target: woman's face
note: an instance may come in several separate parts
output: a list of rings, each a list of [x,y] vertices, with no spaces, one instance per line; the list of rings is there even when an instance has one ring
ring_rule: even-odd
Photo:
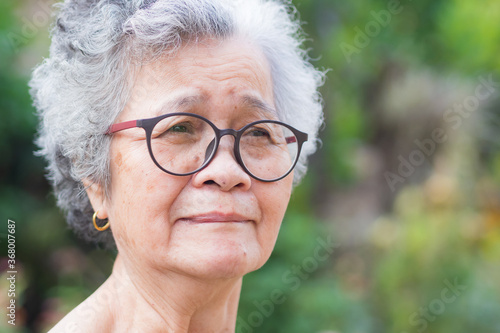
[[[253,179],[237,164],[233,152],[234,137],[223,136],[215,158],[206,168],[190,176],[173,176],[162,171],[154,164],[149,155],[144,130],[139,127],[115,133],[111,144],[111,187],[110,198],[101,203],[92,202],[100,218],[108,217],[120,255],[130,267],[161,270],[164,274],[169,271],[209,279],[239,277],[262,266],[271,254],[291,193],[293,173],[280,181],[267,183]],[[204,116],[221,129],[228,128],[238,129],[253,121],[261,119],[275,119],[272,84],[269,66],[262,53],[248,43],[236,40],[222,42],[209,40],[196,44],[183,46],[174,58],[166,58],[144,65],[138,69],[129,103],[120,115],[117,122],[153,117],[172,112],[190,112]]]

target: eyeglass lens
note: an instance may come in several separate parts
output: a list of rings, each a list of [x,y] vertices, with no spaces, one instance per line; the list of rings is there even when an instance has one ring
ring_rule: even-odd
[[[213,127],[202,118],[184,115],[163,118],[153,127],[151,138],[151,148],[154,159],[164,169],[175,174],[186,174],[191,173],[202,167],[213,156],[216,142],[216,133]],[[286,174],[294,164],[298,154],[298,141],[292,131],[283,125],[271,122],[262,122],[246,128],[240,137],[239,150],[242,162],[249,173],[258,178],[265,180],[274,180]]]

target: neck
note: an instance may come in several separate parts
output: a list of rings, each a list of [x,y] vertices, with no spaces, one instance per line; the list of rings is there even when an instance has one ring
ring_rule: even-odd
[[[193,277],[171,272],[167,273],[153,270],[138,270],[131,267],[118,256],[115,263],[112,274],[103,287],[107,288],[113,296],[110,302],[113,321],[111,325],[114,332],[134,331],[190,333],[199,332],[234,332],[242,278],[219,280],[203,281]]]

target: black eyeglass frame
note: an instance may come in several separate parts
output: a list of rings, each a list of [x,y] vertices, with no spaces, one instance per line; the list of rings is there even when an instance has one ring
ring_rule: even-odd
[[[297,163],[300,155],[303,143],[308,140],[308,134],[300,131],[289,125],[280,121],[272,120],[259,120],[248,124],[238,130],[230,129],[220,129],[209,120],[201,115],[183,112],[176,112],[163,115],[157,117],[128,121],[111,125],[105,133],[107,136],[123,130],[131,128],[139,127],[144,129],[146,134],[147,144],[150,156],[155,164],[163,171],[169,174],[177,176],[187,176],[198,172],[208,166],[216,154],[222,137],[226,135],[232,135],[235,139],[233,150],[236,160],[246,173],[255,179],[264,182],[272,182],[280,180],[286,177],[293,170]],[[163,168],[157,161],[154,156],[151,143],[153,129],[157,123],[166,118],[175,116],[189,116],[201,119],[211,126],[215,133],[215,145],[209,157],[205,158],[205,162],[195,170],[187,173],[174,173]],[[297,139],[297,154],[294,161],[287,172],[283,175],[274,179],[262,179],[252,174],[246,167],[241,158],[239,146],[241,137],[246,130],[250,127],[261,123],[272,123],[281,125],[289,129]]]

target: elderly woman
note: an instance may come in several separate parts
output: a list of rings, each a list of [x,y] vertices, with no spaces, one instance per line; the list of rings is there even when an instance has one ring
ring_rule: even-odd
[[[104,242],[118,251],[112,273],[103,285],[55,326],[53,332],[234,332],[242,276],[262,266],[271,254],[293,187],[305,173],[307,156],[314,152],[322,113],[318,91],[323,75],[309,64],[301,45],[299,24],[292,15],[295,10],[287,3],[259,0],[68,0],[61,4],[53,30],[50,56],[35,71],[31,83],[32,93],[40,118],[38,144],[48,163],[49,177],[61,208],[66,211],[68,224],[80,235],[93,242]]]

